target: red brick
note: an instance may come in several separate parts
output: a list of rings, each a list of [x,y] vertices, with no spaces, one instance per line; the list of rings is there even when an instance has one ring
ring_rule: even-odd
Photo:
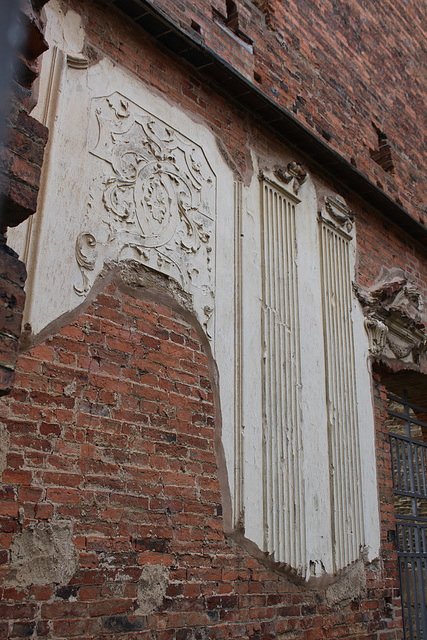
[[[126,362],[127,353],[102,352],[103,367],[126,365],[126,380],[97,372],[88,377],[72,366],[57,365],[57,354],[65,345],[55,339],[32,350],[30,355],[19,359],[18,367],[31,369],[4,405],[19,415],[8,424],[14,438],[5,477],[12,483],[3,496],[6,505],[15,505],[15,489],[36,522],[54,518],[74,519],[74,541],[78,554],[78,567],[70,583],[70,599],[61,600],[42,587],[14,595],[16,604],[33,606],[31,598],[41,606],[41,621],[53,638],[81,637],[87,640],[100,636],[113,640],[103,621],[113,616],[120,627],[133,619],[139,580],[146,566],[157,564],[167,567],[170,582],[161,610],[145,619],[146,628],[136,633],[188,640],[195,629],[208,628],[211,638],[258,637],[271,640],[283,633],[309,640],[369,636],[369,624],[384,611],[385,582],[398,588],[398,580],[386,567],[371,587],[370,600],[361,598],[360,609],[346,603],[339,607],[339,615],[330,609],[314,587],[296,585],[267,569],[223,534],[221,517],[216,514],[221,499],[215,461],[212,397],[198,403],[184,394],[202,378],[204,390],[211,392],[206,358],[200,349],[198,363],[192,360],[194,345],[186,343],[191,326],[160,309],[152,302],[147,308],[161,349],[170,334],[162,323],[174,323],[173,331],[184,338],[170,343],[183,350],[181,362],[189,371],[174,369],[176,359],[157,365],[140,354]],[[5,546],[4,562],[8,562],[7,550],[19,528],[15,506],[12,514],[4,516],[5,531],[0,541]],[[58,409],[57,404],[62,388],[76,380],[79,386],[78,405]],[[119,313],[124,296],[113,287],[107,295],[93,301],[100,312],[114,300],[111,310]],[[84,315],[61,332],[72,351],[85,321]],[[163,377],[181,385],[172,392],[150,387]],[[39,414],[26,418],[25,397],[37,397]],[[40,384],[37,395],[32,395],[32,376],[63,385],[57,388]],[[140,300],[131,305],[128,295],[127,322],[132,326],[131,310],[144,310]],[[34,609],[29,609],[29,618],[9,616],[9,620],[34,622]],[[135,340],[121,336],[128,352],[133,352]],[[99,349],[89,334],[84,334],[87,348]],[[117,401],[113,411],[102,409],[114,397]],[[147,365],[145,385],[136,382]],[[367,621],[359,622],[361,609]],[[396,621],[391,631],[399,629],[400,622]],[[388,475],[381,486],[386,488]]]

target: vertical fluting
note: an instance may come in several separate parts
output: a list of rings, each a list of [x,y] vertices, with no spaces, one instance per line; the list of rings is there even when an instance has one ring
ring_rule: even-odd
[[[241,248],[242,240],[242,200],[243,186],[241,182],[234,182],[234,210],[235,218],[234,241],[235,261],[234,284],[234,317],[235,325],[234,380],[235,384],[234,421],[235,425],[234,434],[234,454],[235,458],[234,471],[234,517],[236,527],[243,516],[243,427],[242,408],[243,404],[242,391],[242,373],[243,369],[242,354],[242,252]]]
[[[277,561],[287,563],[296,568],[305,566],[305,521],[302,470],[302,447],[299,414],[299,396],[301,384],[299,339],[299,317],[297,281],[295,223],[295,205],[278,189],[264,181],[262,186],[263,294],[262,327],[263,355],[263,394],[264,532],[265,548]]]
[[[326,382],[332,513],[332,521],[335,569],[340,569],[358,558],[363,541],[363,525],[362,502],[360,487],[360,461],[353,330],[351,315],[351,282],[349,238],[333,228],[325,222],[321,222],[322,275],[325,348]]]

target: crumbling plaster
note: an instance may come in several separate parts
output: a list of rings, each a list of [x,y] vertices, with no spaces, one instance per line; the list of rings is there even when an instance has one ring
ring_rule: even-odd
[[[74,526],[72,521],[59,520],[30,524],[20,533],[14,535],[11,546],[11,559],[8,573],[5,579],[5,585],[17,587],[27,587],[31,585],[45,585],[49,584],[66,585],[71,579],[77,569],[78,554],[73,541],[73,534]]]

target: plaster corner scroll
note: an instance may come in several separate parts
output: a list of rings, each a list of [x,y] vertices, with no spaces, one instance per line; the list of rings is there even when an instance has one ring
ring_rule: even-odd
[[[286,167],[278,166],[274,166],[274,176],[280,181],[290,186],[295,194],[296,196],[298,193],[300,188],[307,178],[307,173],[300,163],[294,161],[289,163]]]
[[[331,196],[326,196],[324,206],[322,210],[319,214],[319,217],[327,222],[337,229],[345,232],[352,237],[354,230],[354,214],[349,208],[344,199],[341,196],[337,195],[333,197]]]
[[[75,55],[67,54],[66,61],[67,61],[67,65],[69,68],[78,69],[84,69],[88,68],[89,64],[89,60],[85,57],[81,55]]]
[[[87,232],[83,232],[78,235],[75,248],[76,260],[79,266],[82,276],[83,282],[81,287],[74,285],[74,289],[78,295],[85,295],[88,293],[90,286],[87,271],[93,271],[95,266],[97,256],[96,247],[96,240],[93,234]]]
[[[76,294],[85,295],[105,263],[116,263],[128,259],[134,260],[177,281],[185,292],[190,293],[209,339],[213,335],[214,300],[214,261],[216,206],[216,179],[202,147],[118,92],[109,95],[93,98],[91,117],[92,143],[89,148],[92,181],[89,180],[85,229],[79,234],[76,244],[76,260],[82,275],[83,287],[75,287]]]
[[[416,284],[406,276],[402,270],[398,269],[389,270],[383,267],[374,285],[368,289],[357,288],[356,293],[366,316],[365,325],[375,322],[383,325],[387,328],[382,349],[371,353],[375,355],[383,354],[388,357],[418,364],[420,356],[427,350],[427,331],[422,318],[422,314],[424,306],[422,296]]]
[[[205,305],[204,309],[203,309],[205,317],[203,324],[207,336],[211,341],[213,337],[212,324],[212,323],[214,308],[209,306],[210,305]]]
[[[369,353],[374,356],[382,354],[386,345],[386,339],[388,331],[388,327],[384,323],[372,316],[369,316],[365,318],[364,326],[368,336],[369,344]]]

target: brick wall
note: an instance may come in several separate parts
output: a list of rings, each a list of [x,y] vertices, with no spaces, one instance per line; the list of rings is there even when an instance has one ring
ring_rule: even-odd
[[[19,18],[26,37],[18,52],[11,89],[9,112],[6,124],[7,128],[5,144],[0,148],[1,156],[0,174],[1,218],[0,232],[4,233],[7,227],[15,226],[25,220],[36,211],[37,199],[44,148],[47,141],[47,129],[28,114],[35,103],[32,87],[39,73],[39,57],[48,47],[43,35],[43,27],[40,16],[41,7],[47,0],[32,3],[23,3]]]
[[[375,210],[366,207],[356,198],[350,196],[347,201],[356,215],[357,247],[357,256],[356,279],[363,286],[369,287],[376,281],[383,266],[388,269],[397,268],[401,269],[415,282],[424,299],[427,300],[427,271],[425,259],[426,255],[425,251],[411,239],[406,236],[397,226],[391,223]]]
[[[10,101],[6,123],[6,131],[4,144],[0,146],[0,395],[6,394],[12,389],[18,348],[25,297],[23,289],[26,278],[26,269],[16,254],[6,245],[5,234],[8,227],[14,227],[36,212],[41,169],[44,151],[47,140],[47,128],[28,115],[34,104],[32,85],[38,74],[39,57],[48,47],[44,39],[40,13],[41,8],[48,0],[38,0],[33,2],[22,3],[19,18],[25,37],[17,56],[10,93]]]
[[[426,66],[427,55],[424,34],[427,28],[427,14],[417,1],[366,2],[359,0],[340,2],[333,0],[282,0],[188,1],[163,0],[154,3],[178,25],[189,32],[197,32],[205,43],[270,97],[289,110],[308,127],[389,194],[404,205],[414,217],[427,221],[423,192],[425,188],[424,141],[427,124],[424,107],[427,71]],[[252,43],[253,51],[247,51],[247,40]]]
[[[24,264],[19,260],[17,256],[5,243],[5,239],[0,234],[0,396],[9,392],[13,385],[15,367],[18,354],[18,343],[21,332],[22,315],[24,306],[25,294],[23,289],[26,278],[26,272]]]
[[[326,638],[398,638],[401,624],[394,564],[385,560],[366,567],[367,589],[359,589],[351,576],[332,587],[298,585],[262,565],[222,532],[222,501],[214,445],[216,422],[210,360],[191,321],[163,304],[147,299],[119,283],[108,285],[82,313],[19,358],[15,388],[1,407],[2,450],[0,459],[3,469],[0,508],[2,531],[0,538],[1,578],[0,630],[3,637],[69,638],[186,640],[220,638],[320,640]]]

